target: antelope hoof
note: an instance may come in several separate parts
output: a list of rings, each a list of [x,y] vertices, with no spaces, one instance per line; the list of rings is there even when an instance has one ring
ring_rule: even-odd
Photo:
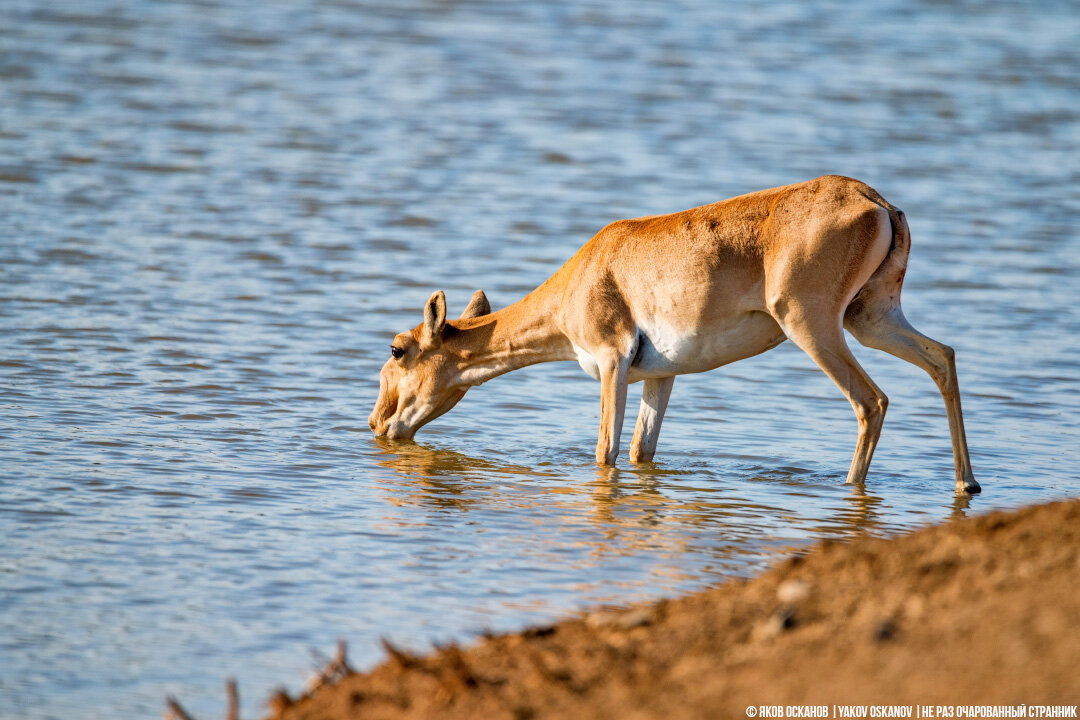
[[[956,489],[957,494],[976,494],[981,492],[981,487],[977,481],[972,477],[970,477],[963,481],[958,482]]]

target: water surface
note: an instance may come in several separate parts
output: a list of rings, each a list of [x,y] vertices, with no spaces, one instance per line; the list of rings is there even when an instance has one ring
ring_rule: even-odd
[[[648,3],[318,2],[9,1],[0,10],[0,716],[29,718],[158,716],[168,692],[205,718],[221,713],[223,677],[237,676],[248,717],[279,682],[296,689],[315,662],[308,653],[346,637],[357,665],[377,661],[380,635],[413,647],[541,622],[583,606],[671,595],[759,570],[782,553],[819,539],[890,533],[962,515],[1077,494],[1080,236],[1080,30],[1073,3]],[[600,227],[617,218],[676,210],[829,172],[863,178],[906,212],[914,232],[904,309],[919,329],[956,347],[974,467],[985,493],[956,501],[944,406],[928,376],[894,358],[856,347],[856,353],[892,402],[865,493],[842,485],[855,441],[855,418],[839,391],[791,344],[737,365],[677,380],[655,467],[597,471],[592,461],[599,410],[598,385],[572,363],[532,367],[484,385],[404,447],[378,443],[365,427],[390,338],[418,322],[430,291],[444,288],[455,316],[479,286],[501,307],[538,285]]]

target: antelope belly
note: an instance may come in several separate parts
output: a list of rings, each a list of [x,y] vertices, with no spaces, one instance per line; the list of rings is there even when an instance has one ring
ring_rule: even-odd
[[[757,354],[774,347],[785,339],[783,332],[771,316],[760,312],[748,312],[735,321],[721,326],[705,327],[698,330],[682,331],[660,323],[640,327],[639,348],[630,372],[632,380],[706,371]]]

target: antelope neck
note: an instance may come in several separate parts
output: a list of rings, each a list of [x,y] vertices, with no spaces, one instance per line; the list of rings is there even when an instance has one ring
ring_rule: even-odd
[[[573,347],[555,321],[555,305],[543,295],[535,291],[518,302],[488,315],[454,323],[460,333],[451,341],[460,358],[461,378],[469,385],[477,385],[507,372],[538,363],[574,359]]]

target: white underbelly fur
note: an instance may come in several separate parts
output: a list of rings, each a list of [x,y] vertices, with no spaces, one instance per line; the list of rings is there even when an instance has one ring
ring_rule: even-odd
[[[680,331],[660,322],[643,325],[638,330],[640,343],[629,371],[629,382],[633,383],[651,377],[662,377],[706,371],[769,349],[783,340],[783,333],[772,318],[762,313],[746,313],[739,321],[722,328],[711,328],[689,333]],[[573,348],[582,369],[596,380],[600,378],[598,363],[589,351],[575,344]]]

